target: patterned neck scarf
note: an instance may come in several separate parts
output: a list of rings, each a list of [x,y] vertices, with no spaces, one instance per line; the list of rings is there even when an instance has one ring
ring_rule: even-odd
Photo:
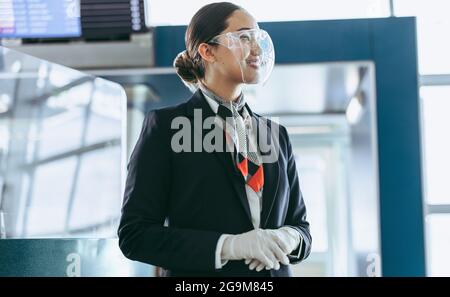
[[[218,103],[217,115],[223,120],[223,127],[226,127],[226,118],[233,118],[233,131],[224,130],[227,141],[232,138],[234,146],[234,160],[238,169],[243,176],[247,184],[257,193],[261,193],[264,183],[263,166],[255,144],[250,143],[249,138],[249,134],[248,121],[252,120],[245,106],[245,102],[243,93],[234,101],[227,101],[215,94],[206,87],[200,84],[200,88],[204,95],[212,99]],[[237,134],[235,135],[230,135],[230,132]]]

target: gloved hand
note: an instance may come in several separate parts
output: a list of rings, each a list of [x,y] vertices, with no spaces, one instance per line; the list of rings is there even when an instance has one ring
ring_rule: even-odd
[[[266,229],[265,231],[270,234],[270,235],[286,255],[292,253],[298,246],[300,242],[300,237],[296,230],[290,227],[282,227],[278,229]],[[265,267],[267,269],[271,269],[264,264],[264,263],[255,258],[256,259],[246,259],[245,263],[249,265],[249,269],[252,270],[256,268],[256,271],[261,271]]]
[[[272,233],[262,229],[255,229],[241,234],[228,236],[224,241],[221,253],[221,258],[225,260],[231,260],[256,259],[266,267],[269,269],[274,269],[278,270],[280,267],[279,261],[285,265],[289,264],[289,260],[284,252],[277,243]]]

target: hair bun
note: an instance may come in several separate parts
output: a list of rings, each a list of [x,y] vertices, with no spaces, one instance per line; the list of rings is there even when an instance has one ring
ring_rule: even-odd
[[[177,73],[185,82],[192,83],[197,83],[198,79],[195,73],[195,69],[196,67],[192,60],[189,56],[187,51],[185,50],[184,50],[177,55],[174,61],[173,65],[176,69]]]

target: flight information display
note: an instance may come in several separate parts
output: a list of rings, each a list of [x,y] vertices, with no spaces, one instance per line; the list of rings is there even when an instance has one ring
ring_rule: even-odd
[[[145,7],[143,0],[81,0],[80,10],[81,18],[82,36],[86,39],[100,39],[109,38],[113,39],[122,36],[128,36],[134,33],[146,32],[147,28],[145,24]]]
[[[79,0],[0,0],[0,38],[56,38],[77,37],[81,36],[80,7]]]

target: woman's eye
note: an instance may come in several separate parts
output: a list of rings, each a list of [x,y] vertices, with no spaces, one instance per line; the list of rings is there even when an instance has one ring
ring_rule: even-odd
[[[250,36],[246,35],[241,35],[241,38],[240,36],[241,41],[249,42],[250,40]]]

